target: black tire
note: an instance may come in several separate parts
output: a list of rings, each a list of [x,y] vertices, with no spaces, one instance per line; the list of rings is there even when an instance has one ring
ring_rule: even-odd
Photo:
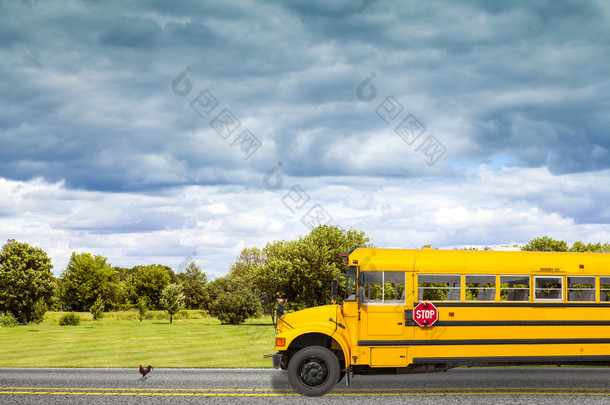
[[[311,346],[300,350],[291,358],[287,369],[288,375],[288,379],[293,389],[298,393],[305,396],[322,396],[331,390],[338,381],[341,370],[339,360],[332,351],[320,346]]]

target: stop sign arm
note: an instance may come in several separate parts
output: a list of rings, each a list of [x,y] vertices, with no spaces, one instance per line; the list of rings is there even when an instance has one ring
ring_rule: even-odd
[[[434,304],[427,302],[421,302],[411,310],[405,310],[405,319],[413,322],[421,327],[429,327],[434,325],[438,319],[438,310]]]

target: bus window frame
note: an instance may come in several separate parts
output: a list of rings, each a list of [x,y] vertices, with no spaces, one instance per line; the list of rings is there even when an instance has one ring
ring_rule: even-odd
[[[533,285],[531,275],[527,274],[518,274],[498,274],[498,281],[497,285],[499,290],[498,293],[498,297],[500,302],[531,302],[532,296],[532,287]],[[516,278],[527,279],[528,284],[527,288],[517,287],[510,287],[511,281],[507,281],[503,282],[503,278],[513,277]],[[510,300],[507,298],[510,296],[511,290],[523,291],[527,291],[527,299],[519,300],[514,299]],[[506,299],[502,300],[502,290],[508,290],[507,294]],[[501,285],[506,283],[510,285],[505,288]]]
[[[546,302],[564,302],[564,289],[565,285],[563,276],[551,275],[536,275],[532,277],[534,282],[531,284],[533,288],[534,296],[534,301],[537,302],[543,301]],[[539,298],[538,295],[539,290],[544,290],[544,288],[538,288],[537,280],[541,279],[558,279],[560,282],[560,288],[553,288],[552,291],[559,291],[560,295],[558,298]]]
[[[462,290],[464,286],[462,274],[460,273],[451,273],[447,274],[443,273],[421,273],[417,275],[417,280],[415,285],[417,293],[417,301],[447,302],[462,302]],[[422,297],[426,294],[421,294],[422,298],[420,300],[420,278],[426,276],[437,276],[456,277],[459,282],[457,287],[447,287],[447,297],[449,297],[452,291],[458,291],[460,296],[458,299],[454,299],[450,300],[449,299],[441,300],[427,300]],[[431,287],[421,287],[425,292],[425,289]],[[443,288],[435,288],[438,289],[445,289]]]
[[[360,274],[373,273],[381,273],[382,277],[381,285],[382,287],[381,295],[382,299],[380,300],[371,300],[366,297],[370,294],[370,283],[366,283],[366,278],[364,281],[363,285],[358,287],[358,288],[362,287],[364,292],[363,296],[364,298],[360,304],[363,305],[384,305],[388,306],[393,305],[397,305],[401,306],[406,304],[406,278],[407,272],[398,270],[373,270],[375,271],[368,270],[362,271],[361,269]],[[385,300],[385,272],[397,273],[401,273],[404,277],[402,282],[403,290],[401,297],[397,300]]]
[[[598,289],[597,276],[570,275],[569,275],[566,278],[566,286],[565,284],[566,292],[566,302],[596,302],[596,294]],[[584,279],[592,279],[593,283],[586,283],[588,284],[592,284],[594,288],[581,288],[569,287],[572,285],[578,285],[578,283],[570,284],[570,278],[577,279],[579,278]],[[593,293],[593,299],[570,299],[570,292],[576,292],[579,291],[579,298],[582,293],[588,291]]]
[[[464,279],[464,302],[495,302],[498,291],[498,279],[497,274],[478,274],[466,273]],[[468,287],[468,277],[479,277],[481,278],[486,277],[489,279],[493,279],[493,287]],[[492,298],[488,299],[479,299],[479,294],[482,292],[488,292],[486,291],[480,291],[484,289],[493,290],[493,294]],[[467,290],[479,290],[479,293],[477,293],[477,299],[471,300],[467,299]],[[472,281],[469,283],[473,283]]]
[[[602,285],[606,286],[610,286],[610,276],[598,276],[598,282],[596,285],[597,290],[595,291],[599,291],[599,301],[602,302],[610,302],[610,287],[606,287],[602,290]],[[606,294],[603,297],[602,294]],[[602,280],[602,279],[606,279],[607,280]],[[606,281],[608,282],[603,282]]]

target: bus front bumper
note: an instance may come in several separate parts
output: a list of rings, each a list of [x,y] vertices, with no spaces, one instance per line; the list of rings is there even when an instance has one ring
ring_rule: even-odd
[[[264,358],[272,358],[272,360],[273,368],[277,369],[281,368],[282,354],[283,353],[276,353],[274,354],[270,354],[264,355]]]

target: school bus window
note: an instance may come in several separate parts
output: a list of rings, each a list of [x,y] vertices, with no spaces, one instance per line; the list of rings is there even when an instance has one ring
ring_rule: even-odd
[[[529,301],[530,291],[530,283],[529,276],[510,276],[506,275],[500,277],[500,301]]]
[[[382,272],[373,271],[375,272],[362,272],[363,277],[364,293],[364,302],[375,302],[382,303],[383,276]]]
[[[610,277],[600,277],[600,301],[610,301]]]
[[[405,300],[405,272],[390,271],[386,271],[384,274],[384,303],[398,303]]]
[[[538,276],[534,277],[535,287],[535,300],[554,300],[563,301],[563,290],[562,285],[563,277],[557,277]]]
[[[465,280],[466,284],[465,299],[468,301],[494,301],[496,293],[496,277],[492,275],[467,275]]]
[[[568,287],[568,301],[579,301],[584,302],[591,301],[595,301],[595,277],[591,276],[567,276]]]
[[[459,301],[461,298],[461,279],[459,275],[418,275],[418,301]]]
[[[387,303],[398,303],[404,301],[405,285],[405,272],[385,271],[372,271],[368,272],[362,272],[364,283],[364,303],[376,303],[380,304]]]

